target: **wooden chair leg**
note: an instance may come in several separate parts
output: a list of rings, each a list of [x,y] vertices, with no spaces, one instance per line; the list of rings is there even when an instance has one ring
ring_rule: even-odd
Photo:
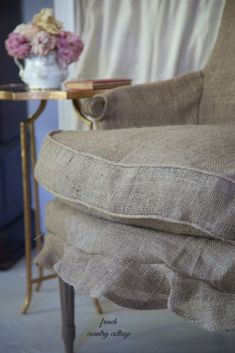
[[[97,313],[102,314],[103,312],[102,306],[101,305],[98,299],[97,298],[93,298],[93,302],[96,308]]]
[[[60,293],[61,308],[62,320],[62,336],[64,343],[65,349],[65,353],[73,353],[73,349],[75,336],[74,312],[74,288],[66,283],[61,279],[59,277]]]

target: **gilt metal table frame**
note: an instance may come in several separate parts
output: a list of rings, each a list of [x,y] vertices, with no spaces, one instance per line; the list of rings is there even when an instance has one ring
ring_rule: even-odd
[[[36,162],[35,125],[35,121],[40,118],[47,105],[48,100],[71,100],[74,108],[81,120],[88,125],[90,129],[96,129],[95,121],[82,113],[81,108],[80,99],[89,98],[101,91],[95,90],[91,90],[76,92],[69,92],[61,90],[26,90],[24,85],[11,84],[0,86],[0,100],[26,101],[33,100],[39,100],[39,105],[35,112],[25,120],[20,123],[20,135],[21,149],[23,196],[24,224],[25,254],[26,270],[26,295],[21,310],[22,315],[27,313],[29,307],[32,299],[33,291],[33,285],[35,285],[35,290],[39,291],[43,281],[54,278],[58,275],[54,274],[44,275],[43,267],[38,265],[38,276],[33,279],[32,268],[32,235],[31,212],[31,195],[33,192],[35,207],[35,229],[36,251],[38,252],[42,249],[43,239],[40,227],[40,216],[38,182],[33,178],[31,191],[30,170],[34,169]],[[102,313],[102,309],[99,300],[94,298],[93,300],[98,313]]]

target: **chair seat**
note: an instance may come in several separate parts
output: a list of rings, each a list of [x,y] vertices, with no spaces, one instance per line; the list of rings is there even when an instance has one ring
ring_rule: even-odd
[[[235,318],[234,314],[235,300],[235,266],[234,245],[220,240],[178,235],[154,230],[107,221],[90,215],[72,207],[58,200],[48,203],[46,211],[46,226],[49,232],[46,237],[44,248],[35,261],[55,270],[59,277],[79,291],[94,297],[104,296],[122,306],[135,309],[162,309],[167,308],[180,316],[193,322],[199,326],[212,330],[222,329],[235,330]],[[226,312],[225,316],[221,316],[221,312]]]
[[[136,128],[115,130],[79,132],[75,131],[57,131],[52,133],[47,137],[40,154],[35,173],[37,178],[52,194],[79,209],[109,220],[151,228],[172,233],[196,235],[226,239],[235,239],[234,215],[235,191],[234,183],[235,167],[235,131],[234,126],[213,125],[187,125],[183,126],[169,126],[149,128]]]

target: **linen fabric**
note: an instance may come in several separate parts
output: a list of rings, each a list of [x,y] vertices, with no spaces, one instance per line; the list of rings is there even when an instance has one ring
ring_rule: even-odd
[[[132,87],[124,87],[105,92],[89,99],[83,106],[84,112],[95,119],[98,118],[98,123],[99,128],[106,129],[160,125],[193,123],[206,124],[231,123],[235,121],[235,69],[233,64],[235,53],[235,42],[234,38],[235,28],[235,4],[234,0],[227,0],[225,7],[218,38],[213,52],[206,67],[203,70],[163,82],[137,85]]]
[[[234,0],[227,0],[224,10],[221,26],[214,50],[205,68],[202,72],[203,76],[203,92],[200,104],[199,119],[200,123],[214,123],[235,122],[235,68],[233,64],[235,53],[235,42],[234,38],[235,28],[235,4]]]
[[[150,126],[186,124],[197,124],[199,117],[199,102],[201,97],[202,85],[202,73],[196,72],[176,78],[158,83],[151,83],[117,88],[95,96],[86,100],[82,105],[82,109],[85,114],[98,120],[97,124],[100,129],[113,129],[133,127]]]
[[[234,330],[235,325],[234,246],[235,242],[234,217],[235,136],[234,121],[235,104],[234,93],[235,71],[233,66],[234,52],[235,1],[227,0],[218,41],[212,58],[205,70],[159,84],[122,88],[105,93],[89,101],[84,108],[92,117],[98,117],[98,127],[112,129],[107,131],[73,132],[53,132],[46,138],[35,171],[38,181],[59,199],[48,206],[47,213],[48,234],[42,251],[37,258],[38,263],[52,267],[62,278],[80,291],[84,291],[95,297],[102,295],[123,306],[138,309],[153,309],[166,308],[208,330]],[[144,125],[150,126],[145,128],[133,128]],[[112,130],[119,127],[130,129]]]
[[[232,240],[235,239],[235,187],[234,183],[235,167],[235,130],[229,126],[217,125],[187,125],[150,128],[79,132],[54,132],[47,137],[40,154],[35,174],[39,182],[53,194],[77,208],[107,219],[124,223],[148,227],[163,231],[181,234],[198,235]]]
[[[162,309],[166,308],[199,326],[211,330],[235,330],[235,242],[232,244],[219,240],[173,234],[107,221],[82,212],[60,201],[56,200],[48,204],[47,209],[46,225],[49,233],[46,237],[43,251],[38,255],[36,262],[55,270],[61,278],[81,292],[97,297],[104,296],[122,306],[135,309]]]
[[[70,66],[71,73],[70,78],[75,78],[80,80],[125,77],[130,77],[133,84],[159,81],[180,75],[203,68],[208,60],[216,40],[222,16],[225,0],[215,0],[211,1],[199,0],[146,0],[76,0],[76,21],[68,20],[68,12],[72,11],[65,1],[67,11],[64,12],[62,2],[55,2],[55,12],[68,30],[75,31],[81,35],[86,45],[78,62]],[[59,101],[59,127],[65,130],[84,129],[83,125],[72,108],[69,101]]]

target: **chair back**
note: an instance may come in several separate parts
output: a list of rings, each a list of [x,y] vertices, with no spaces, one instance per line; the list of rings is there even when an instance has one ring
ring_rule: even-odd
[[[199,114],[199,123],[213,123],[235,122],[235,0],[227,0],[225,6],[222,19],[218,37],[216,44],[208,63],[202,72],[204,81]]]

